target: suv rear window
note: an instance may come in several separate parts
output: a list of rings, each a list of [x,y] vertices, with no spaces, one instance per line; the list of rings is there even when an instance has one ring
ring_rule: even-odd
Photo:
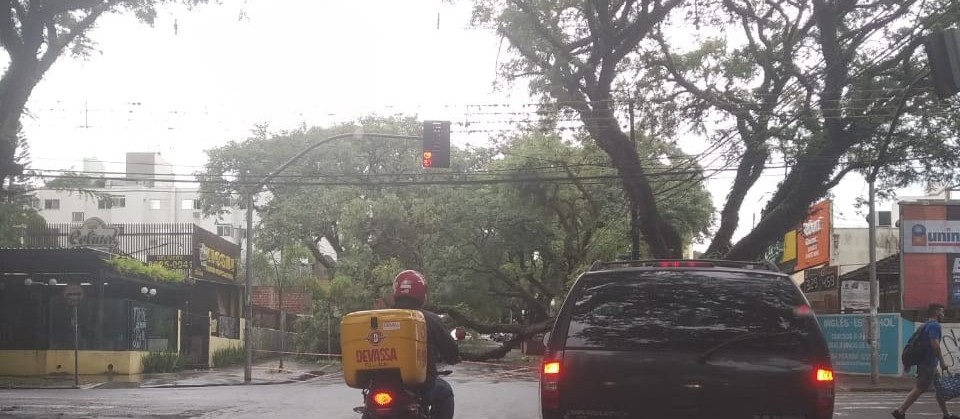
[[[799,290],[787,279],[759,273],[719,271],[678,270],[674,271],[643,271],[602,273],[587,277],[572,307],[565,346],[569,349],[593,349],[618,350],[663,349],[706,350],[721,342],[743,333],[776,333],[799,329],[801,337],[815,329],[815,322],[810,316],[798,317],[794,310],[805,303]],[[797,345],[796,335],[787,333],[780,337],[745,341],[743,345],[786,348]]]

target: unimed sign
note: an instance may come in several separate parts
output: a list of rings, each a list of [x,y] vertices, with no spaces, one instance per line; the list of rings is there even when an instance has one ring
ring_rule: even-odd
[[[956,271],[957,255],[960,255],[960,205],[940,202],[900,202],[900,220],[903,304],[903,309],[923,310],[931,303],[943,304],[951,308],[960,308],[960,280]]]

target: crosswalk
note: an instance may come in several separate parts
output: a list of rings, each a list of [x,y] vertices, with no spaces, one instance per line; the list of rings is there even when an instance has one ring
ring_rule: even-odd
[[[845,392],[836,394],[834,414],[834,418],[851,419],[884,418],[891,418],[890,412],[900,406],[907,392]],[[932,393],[926,393],[908,411],[907,418],[937,418],[943,416]],[[960,399],[948,402],[948,408],[954,413],[960,413]]]

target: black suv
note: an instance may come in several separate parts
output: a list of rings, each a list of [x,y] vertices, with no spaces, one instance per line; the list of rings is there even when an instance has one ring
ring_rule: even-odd
[[[733,418],[831,419],[834,406],[833,371],[826,342],[804,295],[788,276],[760,263],[707,260],[658,260],[596,263],[576,280],[561,308],[553,330],[544,338],[546,349],[541,371],[541,406],[543,419],[618,418]]]

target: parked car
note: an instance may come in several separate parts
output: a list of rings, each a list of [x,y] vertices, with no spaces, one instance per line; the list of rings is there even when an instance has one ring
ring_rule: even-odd
[[[788,276],[762,264],[711,260],[682,260],[597,263],[578,278],[560,309],[553,329],[544,339],[546,350],[541,369],[541,411],[543,419],[614,418],[790,418],[831,419],[834,405],[833,371],[826,343],[806,298]]]

